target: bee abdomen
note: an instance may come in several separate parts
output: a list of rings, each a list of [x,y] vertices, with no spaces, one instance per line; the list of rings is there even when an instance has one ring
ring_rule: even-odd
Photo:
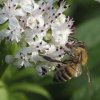
[[[59,82],[64,82],[72,78],[66,73],[65,69],[60,69],[62,70],[57,71],[54,76],[54,81]]]
[[[73,77],[75,76],[76,70],[72,67],[74,66],[69,66],[71,67],[66,67],[65,70],[68,75],[68,76]]]

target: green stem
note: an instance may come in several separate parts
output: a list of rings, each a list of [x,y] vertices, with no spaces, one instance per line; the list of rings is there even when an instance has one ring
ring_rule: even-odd
[[[5,61],[5,58],[7,51],[5,48],[6,48],[5,41],[4,39],[0,44],[0,80],[7,67],[7,65]]]
[[[7,64],[4,63],[0,65],[0,80],[8,67]]]

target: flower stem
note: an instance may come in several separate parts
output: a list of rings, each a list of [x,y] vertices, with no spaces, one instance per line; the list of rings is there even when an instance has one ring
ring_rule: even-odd
[[[0,44],[0,78],[1,78],[5,71],[8,65],[7,65],[5,61],[5,57],[7,53],[5,42],[5,40],[3,40]]]
[[[2,63],[0,66],[0,80],[1,78],[5,72],[8,66],[6,65],[8,64]]]

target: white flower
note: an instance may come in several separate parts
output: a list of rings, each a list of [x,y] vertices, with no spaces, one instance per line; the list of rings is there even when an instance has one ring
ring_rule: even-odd
[[[47,65],[37,65],[36,68],[36,70],[39,76],[44,76],[47,72],[47,67],[46,69]]]
[[[67,19],[65,16],[66,15],[61,14],[54,22],[51,27],[52,31],[52,42],[56,45],[61,46],[65,46],[65,45],[68,41],[68,37],[72,32],[73,34],[73,31],[72,26],[74,21],[68,17]]]
[[[68,43],[68,39],[69,35],[73,32],[73,19],[70,19],[70,17],[65,18],[67,17],[62,13],[68,8],[68,4],[65,8],[65,2],[62,0],[58,6],[59,7],[54,7],[54,3],[57,4],[54,2],[58,2],[58,0],[40,0],[36,2],[33,0],[8,0],[3,4],[5,4],[3,8],[0,13],[0,24],[4,23],[4,22],[8,21],[8,30],[7,28],[1,31],[0,34],[0,41],[1,41],[6,38],[11,41],[14,41],[19,42],[18,44],[18,45],[21,50],[17,52],[16,51],[16,55],[14,55],[14,62],[18,67],[22,67],[22,66],[26,67],[28,66],[32,66],[32,62],[36,64],[37,66],[36,68],[39,74],[43,75],[43,72],[44,70],[48,72],[52,70],[54,70],[57,65],[57,60],[61,61],[65,54],[65,50],[67,50],[67,48],[64,44]],[[9,62],[8,58],[10,58],[10,56],[7,56],[5,60],[7,61],[5,62]],[[44,58],[44,56],[47,57],[49,57],[51,60]],[[23,43],[24,41],[24,45],[23,46],[19,44],[20,43]]]
[[[21,27],[25,30],[27,26],[26,24],[27,22],[28,16],[21,16],[23,17],[19,17],[18,20]]]
[[[2,40],[6,38],[6,39],[10,41],[14,41],[19,42],[20,41],[22,37],[21,38],[21,34],[24,30],[19,26],[20,27],[11,27],[8,29],[7,29],[0,31],[0,40]]]
[[[43,27],[44,24],[44,18],[43,18],[43,14],[46,12],[48,5],[44,3],[46,3],[41,0],[40,2],[38,2],[38,4],[35,3],[35,1],[33,1],[33,6],[35,7],[32,9],[32,12],[31,12],[29,17],[27,21],[27,26],[30,27],[32,29],[37,27],[39,29],[40,27]],[[42,2],[41,1],[42,1]],[[41,4],[42,3],[42,4]]]
[[[6,33],[5,35],[6,30],[1,30],[0,33],[0,42],[6,37]]]
[[[32,58],[34,63],[37,63],[39,61],[43,61],[44,59],[40,56],[39,55],[38,51],[34,50],[32,53]]]
[[[55,70],[55,66],[57,66],[57,63],[45,62],[47,63],[41,64],[43,63],[38,63],[36,67],[36,70],[39,76],[43,76],[42,77],[46,75],[48,72],[53,71]]]
[[[29,45],[32,45],[36,47],[36,45],[37,47],[39,43],[40,45],[42,41],[42,45],[44,43],[43,39],[45,32],[41,33],[38,33],[38,30],[30,30],[28,27],[25,31],[26,41]]]
[[[30,13],[32,11],[33,7],[32,8],[33,4],[32,6],[32,0],[12,0],[12,2],[18,6],[22,12],[26,12]]]
[[[20,25],[19,27],[13,27],[15,28],[12,27],[8,30],[5,31],[5,36],[8,40],[13,41],[19,42],[21,39],[21,33],[24,31],[21,27],[20,29]]]
[[[9,27],[15,26],[15,27],[19,25],[19,23],[16,17],[16,14],[18,14],[18,12],[16,12],[16,8],[17,6],[10,0],[8,0],[5,4],[4,2],[5,5],[0,13],[0,24],[4,23],[5,21],[9,20]]]
[[[19,68],[20,67],[24,66],[25,67],[32,66],[30,62],[32,61],[32,53],[27,50],[29,49],[26,48],[24,48],[18,52],[15,57],[17,59],[16,64]]]
[[[30,16],[27,20],[27,26],[31,28],[32,29],[36,28],[38,25],[38,27],[42,27],[44,24],[43,16],[41,14],[40,16],[34,17],[35,16]]]
[[[46,53],[42,54],[53,59],[58,60],[60,61],[61,59],[61,57],[62,59],[65,54],[65,52],[63,48],[61,47],[56,47],[55,45],[51,45],[51,47],[50,45]]]
[[[51,26],[54,21],[68,8],[68,4],[65,9],[65,3],[63,1],[58,9],[56,9],[51,6],[50,6],[49,10],[45,11],[47,12],[45,17],[45,21],[48,22],[44,24]]]
[[[31,47],[27,47],[22,49],[17,53],[15,57],[17,61],[17,65],[20,65],[20,67],[23,66],[27,67],[28,66],[32,66],[31,63],[32,62],[37,63],[39,61],[44,61],[44,59],[40,56],[38,52],[34,47],[30,46]]]

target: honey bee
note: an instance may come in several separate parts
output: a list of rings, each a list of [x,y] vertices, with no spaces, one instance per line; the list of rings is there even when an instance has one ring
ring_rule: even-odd
[[[81,75],[83,66],[85,66],[87,64],[88,56],[87,51],[85,47],[83,42],[76,40],[78,41],[72,40],[70,40],[69,45],[67,42],[66,46],[70,48],[70,52],[66,52],[69,54],[67,55],[70,55],[69,59],[59,64],[58,65],[56,71],[54,75],[54,81],[59,82],[63,82],[68,80],[74,77],[79,77],[77,76]],[[87,72],[88,77],[88,81],[90,82],[90,78],[88,73]]]
[[[59,61],[51,58],[47,56],[43,56],[43,58],[51,62],[53,62],[57,63],[56,69],[54,74],[53,79],[55,82],[64,82],[73,78],[73,77],[77,77],[81,75],[83,67],[84,66],[86,66],[88,59],[88,54],[85,46],[83,42],[79,41],[76,39],[72,37],[72,39],[71,37],[66,45],[66,47],[67,47],[71,50],[65,52],[69,55],[69,58],[63,61]],[[90,79],[89,72],[87,72],[88,80],[90,83]]]

